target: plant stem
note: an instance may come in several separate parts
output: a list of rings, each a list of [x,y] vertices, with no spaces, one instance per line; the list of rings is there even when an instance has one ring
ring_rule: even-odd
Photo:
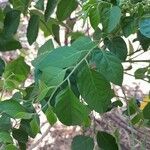
[[[126,72],[123,72],[126,74],[135,78],[135,76]],[[148,81],[144,79],[139,79],[144,81],[148,83],[150,83]]]
[[[135,56],[129,59],[131,59],[132,60],[136,58],[144,53],[146,53],[144,52],[146,51],[142,52],[139,54],[138,54]]]
[[[136,53],[141,51],[143,49],[139,49],[130,54],[127,56],[131,56]]]
[[[140,62],[138,63],[142,62],[145,62],[150,63],[150,60],[134,60],[129,59],[129,60],[124,61],[126,62],[135,63],[136,62]]]
[[[125,98],[127,106],[127,110],[128,116],[129,126],[131,129],[131,150],[135,150],[134,145],[135,147],[134,137],[135,139],[133,130],[134,129],[132,125],[131,119],[130,116],[131,115],[130,112],[128,103],[128,99],[127,98],[124,90],[122,86],[121,89]]]

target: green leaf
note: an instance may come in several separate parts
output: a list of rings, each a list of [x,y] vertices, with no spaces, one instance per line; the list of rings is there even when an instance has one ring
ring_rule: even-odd
[[[27,148],[27,144],[26,143],[18,142],[19,148],[21,150],[26,150]]]
[[[32,9],[31,11],[30,9],[30,16],[35,15],[39,16],[41,22],[42,21],[44,21],[42,22],[46,24],[46,22],[44,20],[44,16],[42,12],[43,11],[40,11],[36,9]]]
[[[4,20],[4,18],[5,16],[2,8],[0,8],[0,22],[3,22]]]
[[[20,129],[24,131],[25,133],[26,131],[25,135],[27,132],[28,136],[29,136],[33,138],[35,138],[35,136],[32,132],[31,125],[30,127],[31,118],[30,120],[26,120],[22,119],[20,123]]]
[[[70,85],[71,89],[75,95],[75,96],[79,98],[80,97],[80,93],[77,86],[77,75],[78,71],[76,71],[69,77]],[[67,70],[66,75],[66,77],[70,74],[72,70],[70,69],[71,70]]]
[[[135,125],[138,123],[140,123],[143,119],[142,113],[139,113],[133,117],[131,121],[132,124]]]
[[[136,4],[143,1],[144,0],[131,0],[132,5],[133,4]]]
[[[104,22],[102,22],[104,31],[106,31],[108,33],[112,32],[117,26],[119,24],[121,17],[122,13],[121,15],[121,9],[117,6],[113,6],[113,7],[109,9],[106,15],[106,18]]]
[[[12,9],[10,5],[6,5],[5,9],[4,10],[5,15],[7,12],[8,12],[12,10]]]
[[[18,10],[12,10],[8,12],[7,11],[6,16],[4,22],[4,31],[3,32],[5,33],[3,33],[5,37],[9,38],[10,37],[14,35],[17,31],[20,21],[20,16],[21,12]]]
[[[56,86],[62,82],[65,76],[65,74],[66,70],[64,69],[59,68],[55,67],[46,67],[48,68],[44,68],[42,71],[41,69],[42,73],[40,80],[44,82],[47,86]]]
[[[38,97],[37,100],[40,101],[44,100],[44,98],[48,95],[50,95],[53,91],[55,87],[48,87],[43,81],[39,80],[38,84],[38,88],[37,92],[39,93],[37,93]]]
[[[88,51],[93,49],[97,46],[96,43],[95,43],[88,37],[84,36],[79,38],[74,42],[72,44],[72,48],[76,49],[80,51],[82,51],[83,54],[85,52],[83,51]]]
[[[71,90],[67,88],[68,89],[64,90],[58,94],[56,98],[57,102],[55,107],[55,111],[58,118],[62,123],[69,126],[72,125],[83,125],[86,120],[88,120],[88,114],[86,106],[85,106],[81,103],[80,102],[76,97]]]
[[[134,49],[133,45],[130,40],[128,40],[129,50],[128,55],[130,56],[134,54]]]
[[[111,91],[111,87],[109,83],[104,77],[103,75],[102,75],[98,72],[89,68],[87,66],[83,68],[78,75],[77,83],[78,85],[79,92],[80,92],[82,97],[89,106],[96,111],[100,113],[106,112],[107,109],[111,102],[111,97],[110,95]]]
[[[19,10],[25,14],[31,2],[31,0],[20,0],[22,1],[18,0],[9,0],[9,1],[13,6],[14,9]]]
[[[118,107],[122,107],[123,105],[123,103],[119,100],[115,100],[117,101],[112,102],[109,107],[108,106],[107,112],[112,110],[113,109]],[[115,95],[111,95],[114,97],[115,97]]]
[[[28,141],[28,135],[24,130],[20,129],[13,128],[12,132],[12,136],[19,142],[23,143],[27,143]]]
[[[97,143],[100,148],[106,150],[118,150],[118,147],[115,137],[110,134],[109,134],[106,132],[100,131],[102,132],[98,132],[97,135]]]
[[[49,19],[46,23],[44,20],[44,18],[40,19],[40,29],[44,32],[44,36],[47,37],[50,35],[52,35],[52,26],[53,22]]]
[[[85,36],[84,33],[78,31],[76,32],[72,32],[67,35],[71,37],[71,43],[75,41],[77,39],[81,37],[84,37]]]
[[[137,23],[135,18],[130,16],[126,16],[128,17],[124,17],[121,21],[121,24],[124,36],[126,37],[130,36],[130,35],[135,33],[137,29]]]
[[[54,49],[54,45],[53,44],[52,39],[50,39],[44,43],[38,50],[38,55],[42,54],[46,52],[48,52]]]
[[[2,35],[0,35],[0,51],[3,51],[1,52],[6,51],[10,51],[18,49],[21,49],[22,48],[21,43],[13,38],[9,38],[9,39],[6,38]]]
[[[128,108],[125,112],[125,113],[127,116],[132,115],[139,111],[138,105],[136,100],[134,99],[130,99],[129,103],[128,104]],[[129,113],[128,111],[129,108]]]
[[[145,52],[146,51],[147,51],[150,45],[150,38],[145,37],[143,34],[142,35],[140,31],[138,31],[137,34],[137,39],[140,43],[140,44]]]
[[[4,60],[0,58],[0,75],[1,77],[3,73],[5,68],[5,64]]]
[[[32,113],[24,112],[19,112],[13,117],[17,118],[26,119],[31,119],[33,115]]]
[[[99,49],[98,49],[94,51],[91,62],[92,62],[93,65],[96,66],[97,71],[98,71],[104,76],[105,76],[107,80],[117,85],[122,85],[123,77],[123,67],[120,60],[112,53],[107,51],[103,51]]]
[[[53,108],[48,107],[45,113],[47,119],[50,124],[50,125],[54,125],[57,121],[57,118],[52,109]]]
[[[30,124],[32,131],[33,134],[36,135],[40,132],[40,125],[39,120],[36,115],[31,121]]]
[[[59,45],[61,44],[60,41],[59,33],[60,29],[59,25],[53,24],[52,27],[52,33],[55,40]]]
[[[150,103],[148,103],[143,110],[143,115],[145,119],[150,119],[150,114],[149,116],[150,112]]]
[[[98,26],[100,22],[100,19],[101,15],[100,17],[101,13],[100,11],[102,11],[100,9],[101,5],[96,5],[96,6],[90,9],[90,14],[89,14],[91,26],[94,28],[92,29],[96,29]]]
[[[97,27],[95,30],[94,34],[93,35],[93,40],[97,42],[99,42],[102,37],[102,30],[101,29]]]
[[[46,94],[52,93],[53,89],[54,88],[48,87],[46,88],[41,91],[40,92],[37,99],[39,100],[37,101],[41,101],[48,95]]]
[[[122,107],[123,105],[123,103],[119,100],[117,100],[113,102],[112,105],[114,107],[119,107],[117,106]]]
[[[20,92],[22,91],[18,92],[20,91],[16,92],[15,92],[12,97],[12,99],[13,99],[19,102],[23,99],[23,93]],[[25,91],[24,94],[26,94]]]
[[[144,17],[140,20],[139,25],[140,31],[145,37],[150,38],[150,17],[145,17],[147,16]]]
[[[12,117],[13,118],[19,118],[30,119],[32,116],[32,114],[28,113],[24,107],[19,103],[17,101],[11,100],[4,100],[6,101],[1,101],[0,104],[0,113],[5,113]]]
[[[23,99],[25,100],[29,100],[33,102],[34,100],[35,102],[35,98],[36,99],[39,92],[39,88],[37,87],[35,83],[33,84],[32,84],[25,89],[24,92],[25,94]],[[30,102],[30,104],[31,104],[31,103]]]
[[[63,21],[69,17],[73,11],[77,8],[78,4],[76,1],[77,0],[62,0],[58,3],[57,10],[56,14],[58,19],[58,20]]]
[[[42,101],[50,91],[50,93],[54,90],[50,87],[45,87],[45,88],[40,90],[39,92],[38,99],[37,97],[38,101]]]
[[[54,103],[52,107],[51,103],[47,103],[47,99],[46,98],[44,99],[40,102],[42,109],[43,112],[45,113],[49,106],[51,107],[49,108],[54,107],[55,104]],[[57,93],[58,95],[58,92]]]
[[[10,137],[10,133],[2,131],[0,131],[0,144],[1,142],[4,143],[13,143],[13,140],[11,136]]]
[[[36,3],[35,8],[39,9],[40,10],[44,11],[44,0],[38,0]]]
[[[54,11],[55,7],[56,7],[57,3],[58,0],[48,0],[46,8],[44,15],[45,21],[47,21]]]
[[[8,89],[13,89],[18,87],[18,85],[25,81],[29,73],[30,69],[30,67],[24,62],[24,58],[23,57],[19,57],[15,60],[14,60],[6,65],[5,70],[3,76],[5,80],[5,88]]]
[[[33,61],[33,65],[34,65],[36,69],[43,70],[45,68],[52,66],[52,67],[65,68],[69,67],[74,65],[80,60],[91,50],[97,45],[89,39],[91,38],[85,37],[81,37],[75,41],[71,46],[67,46],[61,47],[49,52],[49,53],[44,54],[38,57]]]
[[[11,121],[9,117],[10,116],[8,116],[5,114],[3,114],[0,118],[0,131],[6,131],[10,130],[12,125],[11,126]]]
[[[124,40],[122,39],[124,38],[118,37],[114,37],[113,39],[109,40],[110,39],[105,39],[105,41],[104,41],[106,46],[107,46],[109,50],[115,54],[121,61],[125,61],[127,56],[127,46]]]
[[[78,135],[74,137],[71,145],[71,150],[93,150],[94,148],[94,142],[93,138],[86,136],[82,135]]]
[[[24,12],[22,13],[27,14],[28,11],[32,1],[30,0],[23,0],[24,2],[25,7],[24,8]]]
[[[17,147],[12,144],[9,144],[5,146],[5,150],[17,150]]]
[[[145,74],[148,70],[148,68],[146,66],[145,68],[141,68],[137,69],[134,73],[135,78],[138,79],[143,79],[147,76]]]
[[[39,20],[40,20],[38,15],[36,15],[34,14],[30,16],[29,25],[28,23],[27,32],[27,38],[30,45],[32,45],[36,40],[38,35],[39,29]]]

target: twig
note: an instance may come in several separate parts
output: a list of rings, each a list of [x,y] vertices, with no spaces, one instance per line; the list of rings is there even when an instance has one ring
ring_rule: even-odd
[[[141,129],[133,127],[134,128],[129,127],[127,121],[120,117],[115,113],[110,112],[112,113],[107,113],[102,117],[105,119],[104,122],[102,118],[102,120],[96,119],[95,120],[97,124],[98,122],[98,125],[103,126],[107,125],[108,127],[108,123],[105,120],[111,120],[111,124],[113,121],[114,123],[115,124],[121,128],[123,129],[130,134],[133,132],[135,136],[139,139],[143,141],[144,137],[145,139],[145,134],[147,138],[146,141],[146,146],[149,150],[150,148],[150,138],[149,131],[147,129],[143,131]],[[124,147],[127,149],[131,149],[127,147],[124,145],[125,144],[121,142],[120,144],[123,149],[124,149]]]
[[[150,60],[134,60],[130,59],[125,61],[126,62],[135,63],[136,62],[140,63],[141,62],[145,62],[150,63]]]
[[[136,53],[141,51],[143,49],[139,49],[130,54],[127,56],[131,56]]]
[[[129,73],[125,72],[124,73],[135,78],[135,76]],[[144,81],[148,83],[150,82],[144,79],[139,79]]]
[[[133,149],[135,149],[134,146],[135,146],[134,135],[133,128],[130,116],[130,112],[128,103],[128,99],[127,98],[124,90],[122,86],[121,89],[124,95],[126,101],[127,107],[128,118],[129,126],[131,129],[131,135],[132,137],[131,142],[132,146],[131,144],[131,149],[135,150]]]
[[[129,59],[134,59],[143,54],[144,53],[146,52],[144,51],[145,52],[140,52],[142,53],[138,54],[135,56]]]
[[[148,131],[141,131],[141,130],[134,127],[132,128],[128,127],[128,126],[127,122],[115,114],[116,115],[108,114],[104,117],[107,118],[113,121],[117,124],[122,128],[124,129],[129,133],[133,132],[136,137],[138,137],[138,138],[143,140],[145,138],[145,134],[147,138],[147,142],[146,143],[148,148],[150,148],[150,136]]]

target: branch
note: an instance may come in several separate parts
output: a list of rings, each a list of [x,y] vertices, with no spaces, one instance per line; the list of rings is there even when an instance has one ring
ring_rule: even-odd
[[[135,150],[135,146],[134,148],[135,144],[135,135],[133,130],[133,126],[131,120],[131,116],[130,112],[128,98],[127,100],[126,94],[122,86],[121,88],[122,92],[125,98],[127,107],[128,119],[128,123],[131,130],[131,135],[130,139],[131,137],[130,141],[131,139],[131,144],[130,145],[132,150]]]
[[[141,51],[143,49],[139,49],[127,55],[130,56],[131,56],[136,53]]]
[[[135,76],[126,72],[123,72],[126,74],[135,78]],[[146,81],[144,82],[150,83],[150,82],[144,79],[139,79],[144,81]]]
[[[125,118],[124,120],[121,115],[120,117],[118,114],[117,114],[113,112],[111,112],[104,114],[104,116],[102,118],[102,120],[96,119],[95,120],[98,124],[99,125],[102,127],[103,126],[109,125],[107,122],[109,120],[110,120],[112,124],[111,125],[114,124],[115,124],[117,128],[122,129],[123,129],[130,134],[133,132],[136,137],[140,142],[144,141],[145,136],[147,137],[146,142],[146,146],[149,150],[150,146],[150,137],[149,130],[145,128],[144,131],[142,127],[142,129],[133,127],[134,128],[132,128],[128,126],[128,123]],[[128,145],[125,145],[124,141],[121,140],[120,143],[121,146],[124,150],[124,146],[126,149],[129,149],[129,147],[126,147]],[[110,128],[110,129],[107,130],[112,131],[111,129],[112,129],[110,125]]]
[[[136,58],[146,52],[144,50],[142,53],[138,54],[135,56],[131,58],[130,59],[132,60]]]
[[[142,62],[145,62],[150,63],[150,60],[134,60],[129,59],[129,60],[124,61],[126,62],[135,63],[136,62],[140,62],[138,63]]]

